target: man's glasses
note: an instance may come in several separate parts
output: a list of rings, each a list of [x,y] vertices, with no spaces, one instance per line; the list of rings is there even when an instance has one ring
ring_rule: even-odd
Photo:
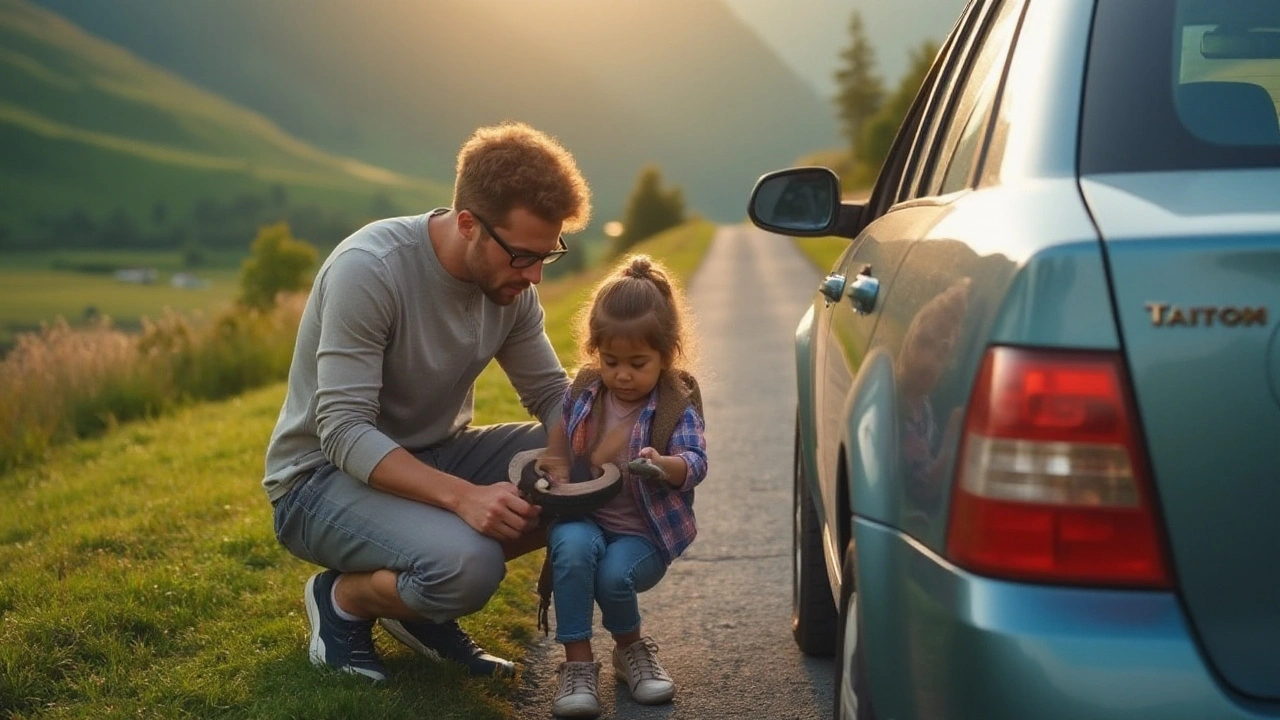
[[[528,268],[540,262],[544,264],[550,264],[555,262],[568,252],[568,248],[562,236],[558,237],[556,249],[544,254],[540,254],[523,251],[516,251],[504,241],[486,221],[473,211],[469,211],[486,231],[510,257],[510,267],[519,269]]]

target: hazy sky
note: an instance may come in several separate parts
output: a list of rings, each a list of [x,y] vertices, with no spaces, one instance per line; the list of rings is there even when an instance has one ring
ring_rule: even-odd
[[[881,72],[891,88],[904,72],[909,52],[926,39],[940,41],[951,28],[964,5],[964,0],[722,0],[726,5],[769,44],[781,58],[825,98],[835,94],[833,75],[838,65],[840,52],[849,44],[848,25],[855,8],[861,13]]]

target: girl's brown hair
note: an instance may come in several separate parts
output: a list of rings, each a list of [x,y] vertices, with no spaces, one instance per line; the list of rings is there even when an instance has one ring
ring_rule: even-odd
[[[585,367],[594,366],[600,346],[609,339],[626,337],[641,339],[659,353],[664,365],[670,368],[684,368],[691,363],[693,350],[688,333],[685,302],[680,288],[674,283],[665,267],[645,254],[626,257],[594,290],[591,302],[579,314],[575,323],[575,335],[578,339],[580,364]]]
[[[571,153],[552,137],[523,123],[505,122],[498,125],[478,128],[463,145],[457,156],[453,208],[471,210],[495,225],[502,225],[511,211],[519,206],[550,224],[563,222],[563,233],[576,232],[586,226],[591,214],[591,192]]]

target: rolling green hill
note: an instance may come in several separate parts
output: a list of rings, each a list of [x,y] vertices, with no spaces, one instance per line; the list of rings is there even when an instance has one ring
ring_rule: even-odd
[[[741,220],[750,187],[760,174],[837,143],[833,107],[787,66],[719,0],[381,0],[372,3],[347,0],[117,0],[107,3],[72,0],[36,0],[41,5],[200,86],[269,117],[287,132],[316,146],[411,175],[448,181],[456,149],[473,127],[513,117],[557,135],[576,154],[595,191],[598,220],[618,218],[641,167],[656,162],[669,182],[683,188],[690,207],[716,220]]]
[[[245,217],[320,208],[331,214],[346,213],[349,224],[391,204],[414,208],[447,199],[447,187],[316,149],[292,137],[267,118],[203,90],[25,0],[0,0],[0,198],[0,248],[106,244],[113,224],[118,232],[129,228],[155,246],[201,236],[202,225],[191,216],[238,213]],[[94,234],[89,239],[76,237],[77,229]]]

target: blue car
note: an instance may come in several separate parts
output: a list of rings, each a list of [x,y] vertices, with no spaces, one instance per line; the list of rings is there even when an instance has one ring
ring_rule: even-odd
[[[945,41],[865,202],[843,201],[838,178],[824,167],[788,168],[763,176],[752,191],[748,214],[758,227],[787,236],[841,236],[850,240],[796,329],[794,638],[806,654],[836,656],[836,718],[893,720],[1259,720],[1280,718],[1280,81],[1280,0],[971,0]]]

